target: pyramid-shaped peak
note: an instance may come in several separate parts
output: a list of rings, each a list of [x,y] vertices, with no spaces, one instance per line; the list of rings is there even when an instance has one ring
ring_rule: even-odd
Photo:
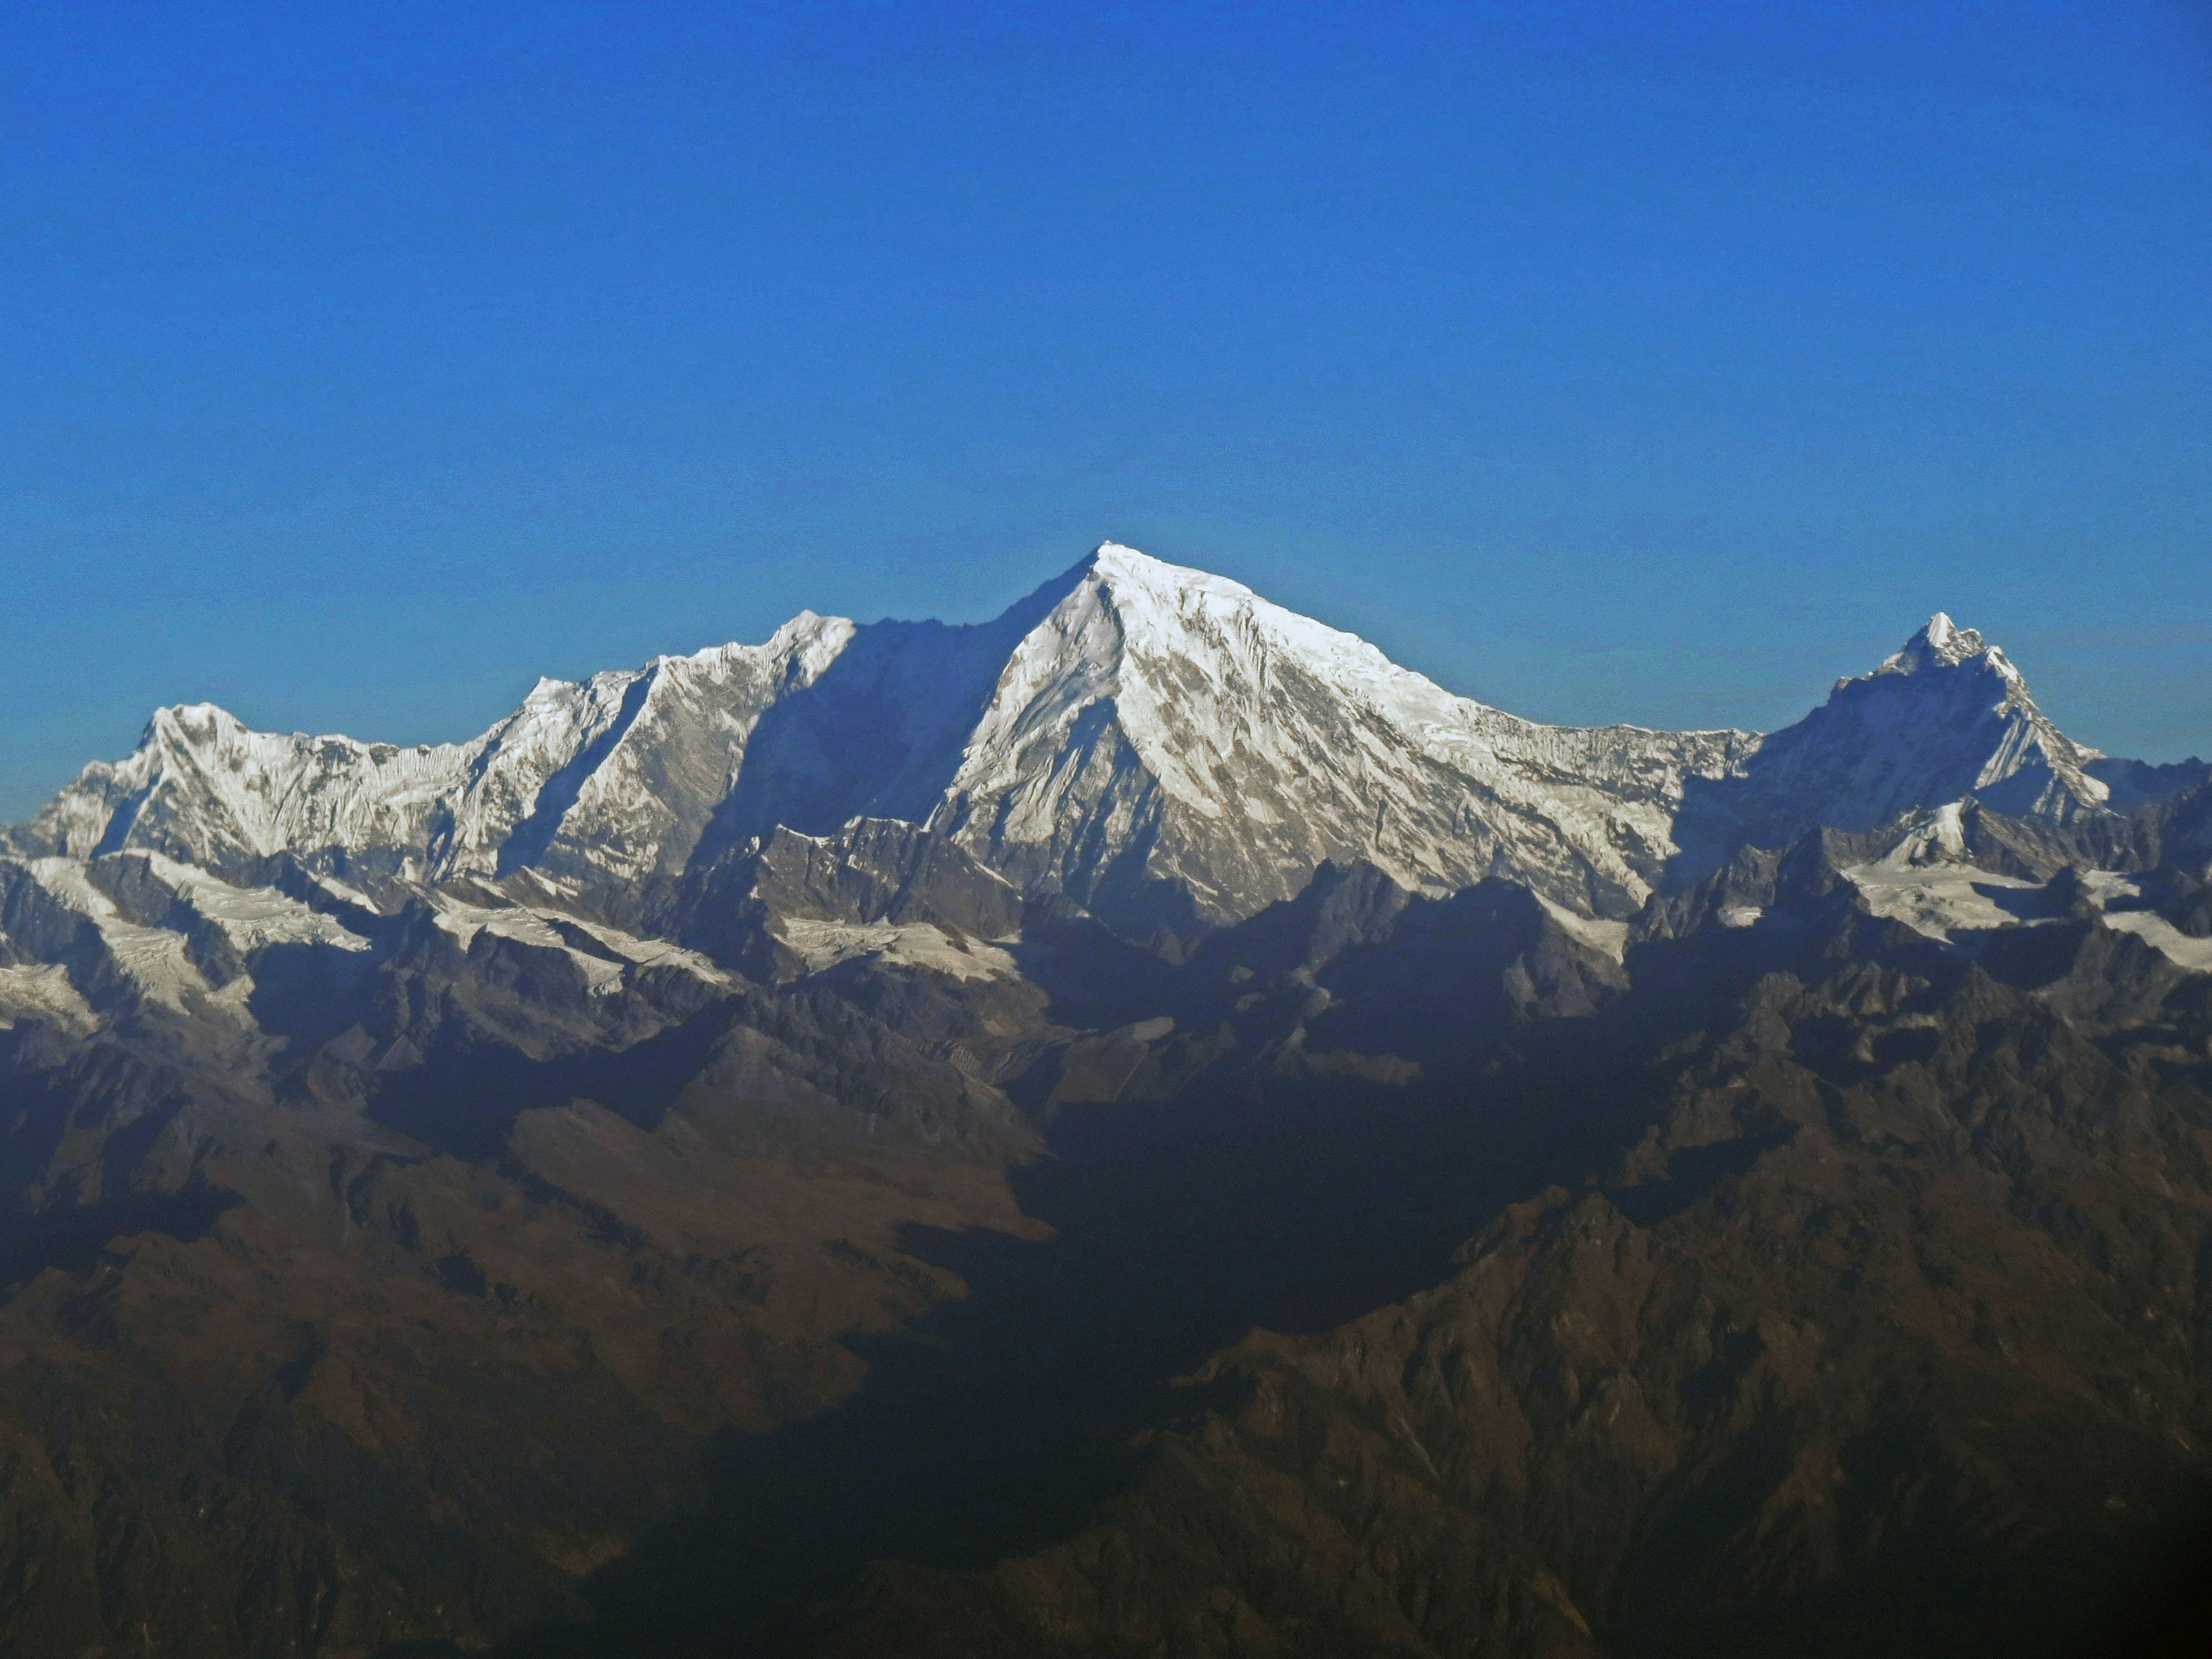
[[[1108,539],[1097,545],[1083,562],[1083,568],[1135,580],[1168,580],[1179,574],[1191,574],[1133,547]]]
[[[2012,681],[2019,678],[2017,670],[2007,660],[2002,650],[1988,641],[1978,630],[1960,627],[1947,612],[1938,611],[1893,654],[1883,661],[1876,674],[1909,674],[1936,668],[1955,668],[1979,659],[1984,666]]]
[[[176,704],[156,708],[149,718],[140,739],[141,750],[173,745],[195,750],[238,742],[252,734],[238,718],[216,704],[204,702]]]
[[[1124,544],[1109,540],[1102,543],[1078,565],[1076,574],[1095,580],[1118,598],[1171,598],[1177,593],[1195,590],[1234,597],[1255,598],[1246,586],[1197,568],[1172,564]]]

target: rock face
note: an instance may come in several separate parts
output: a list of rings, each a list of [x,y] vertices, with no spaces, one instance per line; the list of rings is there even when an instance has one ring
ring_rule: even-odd
[[[1548,1655],[2047,1653],[2154,1599],[2155,1571],[2211,1499],[2212,788],[2206,767],[2110,761],[2058,732],[2001,651],[1938,616],[1896,655],[1777,735],[1544,727],[1466,701],[1239,586],[1109,544],[984,625],[794,620],[769,640],[554,684],[472,743],[422,749],[256,733],[206,706],[161,710],[132,757],[88,770],[0,851],[0,1650],[355,1656],[428,1641],[550,1653]]]
[[[542,870],[553,882],[628,884],[681,868],[738,773],[754,725],[775,700],[811,683],[853,639],[853,624],[803,613],[763,647],[727,646],[575,684],[543,679],[520,708],[472,743],[404,749],[341,738],[254,733],[211,704],[158,710],[135,753],[118,765],[94,764],[18,837],[30,848],[79,858],[125,850],[148,850],[227,872],[284,852],[338,874],[438,880]]]

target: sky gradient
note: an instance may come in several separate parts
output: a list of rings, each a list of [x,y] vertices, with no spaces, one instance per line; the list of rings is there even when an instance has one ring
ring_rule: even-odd
[[[416,743],[473,735],[532,684],[769,632],[794,611],[981,619],[1109,537],[1223,574],[1369,639],[1454,690],[1540,720],[1773,727],[1878,659],[1938,607],[2005,644],[2069,735],[2158,760],[2212,748],[2212,7],[2172,0],[2006,3],[1227,6],[202,4],[13,4],[0,33],[0,821],[25,817],[86,760],[125,754],[155,704],[212,699],[254,725]]]

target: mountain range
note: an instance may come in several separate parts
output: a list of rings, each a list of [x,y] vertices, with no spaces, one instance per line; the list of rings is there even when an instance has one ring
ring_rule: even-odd
[[[1781,732],[1546,726],[1462,698],[1237,584],[1111,544],[977,626],[797,617],[770,637],[537,689],[477,739],[418,747],[253,731],[210,704],[160,709],[130,757],[90,766],[0,852],[0,1648],[59,1653],[591,1653],[1505,1655],[2068,1652],[2151,1607],[2212,1492],[2212,767],[2115,760],[2063,734],[2002,650],[1942,615]]]

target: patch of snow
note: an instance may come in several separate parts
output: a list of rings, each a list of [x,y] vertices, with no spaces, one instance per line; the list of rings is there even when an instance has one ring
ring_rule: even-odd
[[[82,861],[58,856],[33,860],[26,866],[46,894],[58,904],[93,922],[109,958],[143,997],[181,1012],[189,996],[207,997],[211,991],[207,981],[188,957],[185,936],[171,930],[139,926],[124,919],[110,899],[89,881]]]
[[[59,965],[38,966],[19,965],[0,967],[0,1030],[12,1029],[18,1019],[42,1019],[78,1036],[98,1029],[99,1018]]]
[[[735,977],[698,952],[663,939],[643,938],[606,926],[577,919],[573,923],[612,951],[640,966],[672,966],[690,973],[707,983],[726,988],[737,984]]]
[[[2039,884],[1960,865],[1916,865],[1887,860],[1844,868],[1838,872],[1857,887],[1874,915],[1902,922],[1927,937],[1950,943],[1956,933],[2022,925],[2021,918],[1996,903],[1984,889],[2033,890]]]
[[[628,978],[624,963],[641,967],[664,966],[677,968],[716,988],[732,988],[739,981],[706,957],[668,940],[641,937],[610,926],[554,911],[524,906],[497,907],[469,904],[442,892],[427,890],[422,896],[433,905],[435,924],[465,947],[482,932],[537,948],[562,951],[579,965],[593,994],[609,994],[621,988]],[[620,961],[580,948],[560,931],[564,927],[580,931]]]
[[[2139,897],[2142,890],[2139,885],[2130,878],[2118,872],[2098,870],[2090,870],[2081,872],[2080,879],[2082,894],[2091,903],[2101,908],[2120,899]]]
[[[2186,934],[2165,918],[2149,911],[2106,911],[2101,918],[2106,927],[2142,938],[2175,964],[2192,972],[2212,973],[2212,938],[2199,938]]]
[[[313,878],[323,890],[342,901],[380,915],[381,908],[372,898],[356,888],[326,874],[316,874]]]
[[[1721,908],[1717,913],[1717,918],[1723,927],[1730,929],[1743,929],[1755,925],[1765,914],[1763,906],[1729,906]]]
[[[467,904],[442,893],[426,894],[433,904],[434,923],[466,949],[481,932],[535,948],[562,952],[576,963],[592,994],[606,996],[620,989],[626,975],[622,963],[578,949],[556,931],[545,914],[520,907],[494,908]]]
[[[370,944],[335,921],[271,887],[242,888],[225,883],[201,870],[155,853],[148,860],[156,878],[184,897],[196,912],[217,926],[235,948],[246,952],[273,944],[320,944],[350,951],[367,951]]]
[[[1630,927],[1629,921],[1588,918],[1540,895],[1537,901],[1563,930],[1583,945],[1619,963],[1624,962]]]
[[[820,973],[847,961],[872,957],[887,965],[928,970],[963,980],[1017,978],[1019,971],[1011,954],[992,945],[973,940],[963,943],[933,924],[857,924],[810,919],[784,919],[772,927],[773,935],[800,957],[808,973]]]
[[[1963,820],[1964,801],[1953,801],[1941,805],[1912,830],[1883,857],[1886,865],[1918,866],[1966,860],[1967,851]]]

